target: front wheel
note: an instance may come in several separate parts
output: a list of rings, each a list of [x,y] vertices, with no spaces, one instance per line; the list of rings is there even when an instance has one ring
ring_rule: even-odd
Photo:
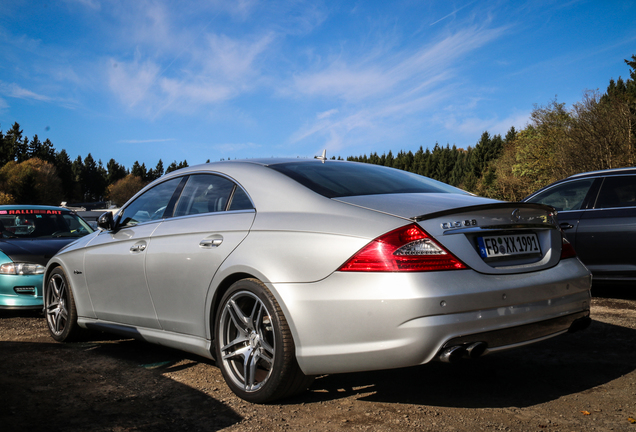
[[[51,336],[56,340],[60,342],[68,342],[80,340],[82,330],[77,323],[77,312],[72,292],[66,275],[62,268],[58,267],[53,270],[47,278],[44,295],[44,311],[46,316],[46,320]]]
[[[297,364],[293,339],[286,320],[277,301],[261,281],[254,279],[243,279],[233,284],[222,298],[217,311],[215,325],[215,341],[216,361],[221,370],[227,384],[236,395],[249,402],[263,403],[290,396],[306,390],[314,379],[304,375]]]

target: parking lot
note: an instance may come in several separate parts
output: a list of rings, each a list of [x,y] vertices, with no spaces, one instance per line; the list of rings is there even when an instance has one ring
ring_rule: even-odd
[[[458,365],[436,363],[405,369],[318,377],[308,393],[271,405],[253,405],[239,399],[230,392],[212,361],[178,351],[133,340],[105,337],[78,344],[59,344],[50,339],[42,315],[25,312],[0,312],[0,421],[2,431],[211,431],[294,430],[313,431],[336,430],[403,431],[412,430],[451,431],[498,430],[521,431],[636,431],[636,290],[627,288],[601,290],[592,302],[593,325],[584,332],[565,335],[537,344]]]

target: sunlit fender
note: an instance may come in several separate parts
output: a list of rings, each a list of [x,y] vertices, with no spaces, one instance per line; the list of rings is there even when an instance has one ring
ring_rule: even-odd
[[[44,277],[45,283],[52,270],[60,266],[64,269],[71,285],[74,295],[74,299],[78,306],[78,310],[82,311],[82,316],[94,318],[95,316],[88,291],[85,277],[83,253],[77,253],[80,249],[84,249],[97,236],[101,234],[100,230],[94,233],[79,239],[62,250],[49,261]],[[44,285],[44,291],[48,288]]]

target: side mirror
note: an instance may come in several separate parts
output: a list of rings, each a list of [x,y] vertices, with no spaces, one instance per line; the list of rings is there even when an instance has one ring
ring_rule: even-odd
[[[98,228],[105,230],[110,231],[114,230],[115,226],[115,223],[113,217],[112,212],[109,211],[104,213],[99,217],[97,222]]]

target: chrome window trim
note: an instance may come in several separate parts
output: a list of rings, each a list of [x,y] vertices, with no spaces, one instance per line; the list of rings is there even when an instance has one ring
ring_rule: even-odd
[[[252,209],[256,210],[255,209],[254,201],[250,195],[244,187],[236,180],[230,176],[220,172],[216,171],[200,170],[192,171],[182,174],[183,177],[201,174],[210,175],[216,175],[224,178],[234,183],[237,187],[241,188],[246,195],[250,201],[252,205]],[[234,196],[235,190],[232,193],[232,197]],[[230,210],[226,210],[222,212],[225,213]],[[231,200],[228,200],[228,203],[231,203]],[[172,219],[172,217],[168,219]]]
[[[210,212],[186,215],[170,217],[170,218],[163,219],[160,221],[168,221],[179,220],[188,218],[207,217],[215,215],[239,214],[244,213],[256,213],[256,209],[252,208],[253,209],[234,210],[230,210],[214,212]]]

